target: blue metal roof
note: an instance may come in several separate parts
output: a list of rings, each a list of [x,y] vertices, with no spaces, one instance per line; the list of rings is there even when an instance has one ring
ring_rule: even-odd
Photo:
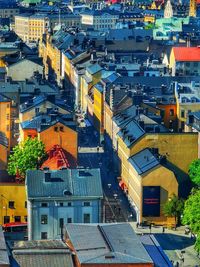
[[[115,224],[67,224],[66,229],[67,233],[72,244],[76,251],[78,259],[81,264],[114,264],[137,264],[141,263],[145,264],[152,263],[152,261],[150,257],[139,240],[130,224],[126,223],[119,223]]]
[[[147,149],[147,148],[143,150],[134,155],[127,160],[131,163],[134,168],[138,173],[140,175],[159,165],[160,164],[158,159],[151,153],[149,149]]]
[[[101,66],[97,64],[94,64],[89,66],[85,69],[91,74],[94,74],[102,70],[102,67]]]
[[[41,170],[31,170],[27,171],[26,181],[27,195],[28,199],[41,198],[66,198],[68,197],[73,198],[82,197],[86,198],[88,197],[99,198],[103,198],[103,192],[102,188],[101,179],[100,169],[64,169],[66,170],[48,171],[50,175],[50,179],[47,183],[45,180],[45,172]],[[70,193],[67,195],[63,194],[64,190],[68,191]]]

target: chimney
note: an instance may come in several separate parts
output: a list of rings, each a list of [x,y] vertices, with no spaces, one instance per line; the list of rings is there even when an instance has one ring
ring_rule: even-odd
[[[45,170],[44,174],[45,178],[45,182],[50,182],[51,180],[51,171],[50,173],[47,169],[47,171]]]

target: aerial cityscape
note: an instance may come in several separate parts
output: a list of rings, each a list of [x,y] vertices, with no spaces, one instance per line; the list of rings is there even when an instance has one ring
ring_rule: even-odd
[[[22,0],[0,0],[0,267],[179,267],[200,267],[200,0]]]

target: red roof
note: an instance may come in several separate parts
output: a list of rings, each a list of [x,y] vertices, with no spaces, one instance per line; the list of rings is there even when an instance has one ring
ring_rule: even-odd
[[[174,54],[176,61],[200,61],[200,47],[173,47]]]
[[[58,145],[54,145],[47,153],[48,155],[48,159],[42,164],[41,169],[42,169],[45,167],[47,167],[52,170],[57,170],[63,167],[70,168],[76,167],[77,165],[75,160],[70,154],[66,152]]]
[[[23,226],[27,226],[27,222],[13,222],[9,223],[3,224],[3,227],[14,227]]]

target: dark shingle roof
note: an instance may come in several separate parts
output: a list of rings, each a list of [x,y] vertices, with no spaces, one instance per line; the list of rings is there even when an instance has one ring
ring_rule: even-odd
[[[57,198],[76,197],[91,197],[100,198],[103,196],[100,171],[99,169],[67,169],[65,170],[49,171],[52,179],[48,182],[45,181],[45,172],[40,170],[31,170],[27,172],[26,187],[27,185],[27,194],[28,198],[53,197]],[[67,196],[62,192],[67,191]]]

